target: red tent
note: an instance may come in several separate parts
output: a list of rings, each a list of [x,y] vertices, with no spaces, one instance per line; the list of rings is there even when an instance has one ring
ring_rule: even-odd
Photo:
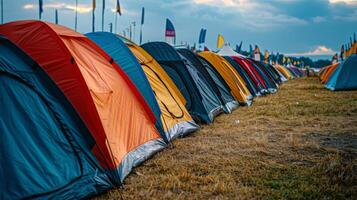
[[[253,81],[256,86],[260,88],[267,88],[263,79],[256,70],[254,66],[252,66],[250,62],[246,59],[241,57],[233,56],[231,57],[242,66],[249,76]]]

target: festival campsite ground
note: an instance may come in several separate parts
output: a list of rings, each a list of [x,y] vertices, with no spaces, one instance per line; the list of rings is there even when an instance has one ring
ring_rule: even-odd
[[[125,190],[116,189],[96,198],[99,199],[248,199],[357,199],[357,91],[333,92],[324,89],[317,78],[303,78],[285,83],[277,94],[264,97],[256,98],[253,106],[240,108],[230,115],[223,114],[216,119],[214,124],[207,126],[203,126],[201,130],[185,138],[179,139],[174,142],[175,148],[169,148],[159,153],[139,167],[125,180]]]

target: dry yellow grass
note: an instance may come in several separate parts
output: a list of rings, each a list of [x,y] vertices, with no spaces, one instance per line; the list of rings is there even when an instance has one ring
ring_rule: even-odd
[[[332,92],[327,90],[319,83],[317,78],[305,78],[291,81],[282,86],[277,94],[256,99],[252,107],[242,107],[230,115],[220,115],[212,126],[203,126],[201,130],[188,137],[174,141],[175,148],[167,149],[161,152],[135,170],[125,181],[125,189],[112,190],[96,199],[164,199],[357,199],[357,91],[351,92]]]

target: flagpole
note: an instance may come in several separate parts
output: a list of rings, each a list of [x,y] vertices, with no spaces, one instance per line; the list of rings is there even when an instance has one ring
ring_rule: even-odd
[[[59,10],[55,9],[55,24],[58,24],[58,11]]]
[[[1,24],[5,23],[4,22],[4,17],[3,4],[3,0],[1,0],[1,6],[0,4],[1,8]]]
[[[105,0],[103,0],[102,11],[102,31],[104,31],[104,19],[105,5]]]
[[[140,29],[140,46],[142,43],[142,34],[143,24],[141,24]]]
[[[143,6],[142,8],[141,22],[140,31],[140,37],[139,41],[140,45],[142,44],[143,36],[143,27],[145,19],[145,9]]]
[[[132,22],[133,26],[133,39],[132,39],[135,43],[135,39],[136,27],[136,22],[134,22],[136,21]]]
[[[78,15],[78,0],[76,0],[75,11],[75,31],[77,31],[77,27]]]
[[[39,20],[43,19],[42,18],[43,6],[43,1],[41,0],[39,0]]]
[[[115,12],[115,34],[117,34],[117,26],[118,14],[119,13]]]
[[[92,5],[93,9],[92,7],[92,32],[95,32],[95,14],[96,4],[96,0],[93,0]]]

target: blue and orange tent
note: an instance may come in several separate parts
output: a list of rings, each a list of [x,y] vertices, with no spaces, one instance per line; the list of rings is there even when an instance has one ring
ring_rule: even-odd
[[[86,37],[65,27],[45,22],[28,20],[30,21],[19,21],[6,24],[0,26],[0,32],[26,52],[44,69],[69,100],[88,128],[96,142],[92,150],[114,184],[120,185],[132,169],[166,146],[155,126],[156,118],[149,106],[130,79],[111,57],[92,41]]]
[[[168,142],[177,137],[186,135],[198,129],[198,125],[194,123],[184,106],[180,103],[176,96],[170,87],[173,87],[168,82],[170,81],[168,76],[163,77],[162,72],[155,71],[156,69],[150,68],[150,71],[144,70],[149,68],[145,65],[141,65],[136,57],[124,42],[123,42],[121,37],[112,33],[104,32],[87,33],[86,35],[97,44],[112,57],[115,62],[119,64],[123,71],[128,75],[150,106],[158,120],[156,122],[156,126],[161,133],[163,138]],[[133,46],[134,44],[130,43],[129,45]],[[150,78],[151,82],[147,79]]]
[[[356,90],[357,88],[357,54],[352,54],[335,69],[332,74],[329,78],[325,86],[327,88],[334,91],[345,90]]]
[[[114,186],[96,158],[92,153],[92,149],[97,145],[90,132],[71,104],[56,85],[41,67],[22,51],[7,39],[0,36],[0,109],[0,137],[1,143],[0,164],[1,168],[0,177],[0,199],[75,199],[88,198]]]

